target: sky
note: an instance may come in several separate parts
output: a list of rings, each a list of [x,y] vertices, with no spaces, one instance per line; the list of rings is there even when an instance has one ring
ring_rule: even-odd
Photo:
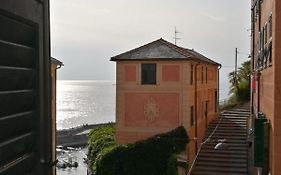
[[[140,46],[160,38],[173,42],[175,27],[179,30],[177,45],[187,48],[194,49],[204,55],[213,60],[222,64],[220,72],[220,89],[221,99],[227,97],[229,85],[227,76],[230,71],[234,70],[235,58],[235,48],[238,47],[238,65],[247,60],[250,48],[250,0],[139,0],[50,0],[51,36],[51,55],[63,62],[65,66],[58,71],[58,79],[63,80],[115,80],[115,63],[109,61],[111,57]]]

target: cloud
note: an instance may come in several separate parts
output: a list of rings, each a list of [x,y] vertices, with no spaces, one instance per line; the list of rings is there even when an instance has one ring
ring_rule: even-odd
[[[200,14],[202,14],[202,15],[214,21],[221,22],[222,22],[222,23],[227,21],[227,20],[225,16],[216,16],[209,13],[204,12]]]

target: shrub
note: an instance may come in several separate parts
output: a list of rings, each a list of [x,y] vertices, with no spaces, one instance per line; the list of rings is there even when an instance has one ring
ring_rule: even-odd
[[[176,174],[177,170],[177,159],[173,156],[185,150],[186,145],[188,142],[188,137],[186,132],[183,127],[179,127],[169,132],[164,134],[160,134],[148,139],[143,141],[139,141],[133,144],[123,145],[113,145],[104,149],[97,154],[95,164],[95,171],[96,175],[171,175]]]
[[[96,164],[97,157],[101,151],[102,151],[106,148],[110,147],[116,144],[115,141],[115,129],[113,124],[107,124],[109,125],[102,126],[95,128],[89,133],[88,138],[88,161],[89,159],[88,166],[91,168],[92,172],[95,172],[96,168],[95,164]]]

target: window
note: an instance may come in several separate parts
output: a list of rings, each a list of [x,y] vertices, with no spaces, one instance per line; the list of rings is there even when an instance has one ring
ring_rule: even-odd
[[[264,55],[265,51],[264,53],[265,49],[264,51],[265,46],[264,48],[265,42],[264,38],[265,32],[265,27],[264,27],[260,30],[259,35],[259,47],[258,58],[258,62],[257,64],[259,65],[257,65],[259,69],[262,69],[264,65],[264,61],[265,53]]]
[[[141,67],[141,84],[156,84],[156,64],[142,64]]]
[[[271,40],[272,36],[272,27],[273,29],[272,22],[272,15],[270,15],[269,20],[269,37]]]
[[[272,66],[272,42],[269,42],[268,48],[268,52],[269,58],[268,57],[269,66]]]
[[[269,66],[272,66],[272,28],[273,30],[272,21],[272,13],[269,18],[268,30],[270,31],[268,31],[269,37],[268,51],[269,57]]]
[[[191,63],[190,72],[190,83],[192,86],[193,82],[193,71],[194,67]]]
[[[190,109],[190,126],[192,127],[194,124],[194,106],[191,106]]]
[[[261,30],[260,37],[260,50],[263,51],[264,49],[264,43],[265,45],[264,40],[264,26]]]
[[[267,24],[266,22],[264,29],[264,44],[267,44],[268,33],[268,29]]]
[[[205,75],[206,85],[208,82],[208,68],[206,66],[205,71]]]

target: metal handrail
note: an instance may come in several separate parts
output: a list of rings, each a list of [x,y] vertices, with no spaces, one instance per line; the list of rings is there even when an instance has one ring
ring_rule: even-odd
[[[200,152],[203,145],[207,143],[207,142],[211,140],[211,138],[217,129],[220,124],[222,120],[223,116],[220,116],[220,119],[218,123],[212,132],[204,142],[202,142],[193,161],[189,170],[187,174],[187,175],[191,175],[191,173],[194,167],[196,161],[198,157]]]

